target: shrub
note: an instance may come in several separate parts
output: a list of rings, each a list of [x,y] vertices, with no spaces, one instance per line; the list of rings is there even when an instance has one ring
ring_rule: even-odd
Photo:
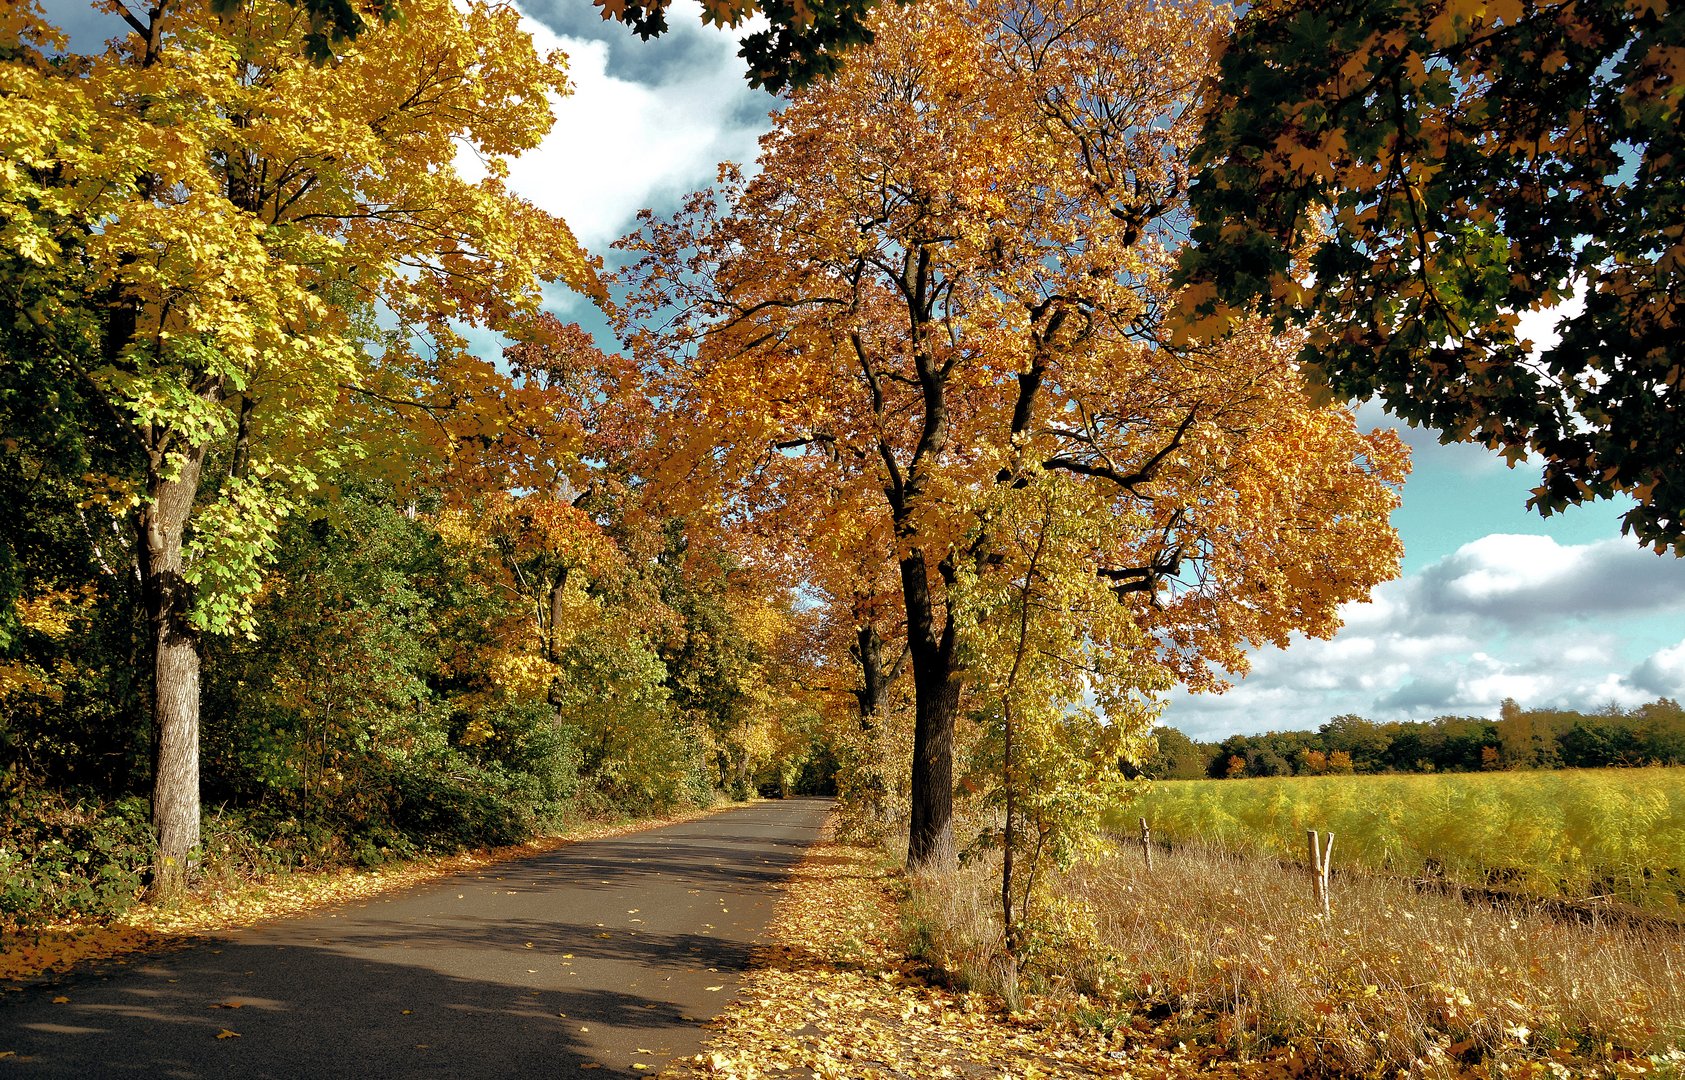
[[[121,913],[138,900],[152,856],[153,840],[145,799],[132,798],[110,803],[74,799],[52,791],[27,790],[6,794],[0,802],[0,929],[80,916],[107,917]]]

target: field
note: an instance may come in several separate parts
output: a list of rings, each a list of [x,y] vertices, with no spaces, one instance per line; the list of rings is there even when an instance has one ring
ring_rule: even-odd
[[[1119,833],[1133,834],[1137,817],[1147,817],[1156,838],[1174,844],[1195,842],[1305,862],[1307,828],[1335,833],[1334,872],[1355,868],[1416,878],[1429,878],[1581,902],[1617,902],[1672,916],[1685,915],[1685,767],[1425,775],[1345,776],[1162,782],[1118,813],[1114,826]]]

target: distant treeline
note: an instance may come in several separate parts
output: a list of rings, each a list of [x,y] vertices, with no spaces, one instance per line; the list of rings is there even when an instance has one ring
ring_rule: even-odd
[[[1143,774],[1158,779],[1236,778],[1349,773],[1410,773],[1685,764],[1685,710],[1675,700],[1662,698],[1626,711],[1613,705],[1591,714],[1559,709],[1522,709],[1512,698],[1503,701],[1498,719],[1446,716],[1423,722],[1374,722],[1352,713],[1335,717],[1314,731],[1292,731],[1232,736],[1219,743],[1197,742],[1171,726],[1156,728],[1157,751],[1142,767]]]

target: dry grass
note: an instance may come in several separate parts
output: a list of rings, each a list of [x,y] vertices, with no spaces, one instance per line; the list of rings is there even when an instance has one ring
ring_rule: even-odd
[[[1312,915],[1308,877],[1271,860],[1187,848],[1155,854],[1155,873],[1146,875],[1137,851],[1077,869],[1053,882],[1043,909],[1043,948],[1025,968],[1025,977],[1066,996],[1075,1018],[1114,1031],[1132,1028],[1140,1045],[1204,1044],[1231,1060],[1268,1062],[1315,1075],[1482,1076],[1541,1074],[1561,1076],[1682,1075],[1685,1064],[1685,932],[1610,919],[1585,924],[1417,891],[1404,881],[1370,877],[1336,878],[1332,919]],[[1004,978],[992,867],[974,865],[940,881],[916,882],[909,907],[914,947],[965,982],[987,986],[1014,1000],[1021,988]]]

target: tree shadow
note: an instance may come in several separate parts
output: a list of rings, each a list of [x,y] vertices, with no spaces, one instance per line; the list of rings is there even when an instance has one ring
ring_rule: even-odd
[[[110,1077],[219,1078],[358,1078],[448,1077],[470,1080],[532,1076],[635,1076],[634,1060],[658,1068],[669,1057],[694,1050],[701,1033],[672,1003],[641,994],[591,987],[574,990],[511,968],[469,978],[406,963],[384,963],[319,948],[228,943],[152,958],[124,969],[85,972],[52,988],[66,1002],[56,1003],[45,993],[9,997],[0,1007],[0,1049],[13,1051],[5,1065],[12,1076],[94,1079]],[[591,1037],[595,1026],[611,1027],[624,1038]]]

